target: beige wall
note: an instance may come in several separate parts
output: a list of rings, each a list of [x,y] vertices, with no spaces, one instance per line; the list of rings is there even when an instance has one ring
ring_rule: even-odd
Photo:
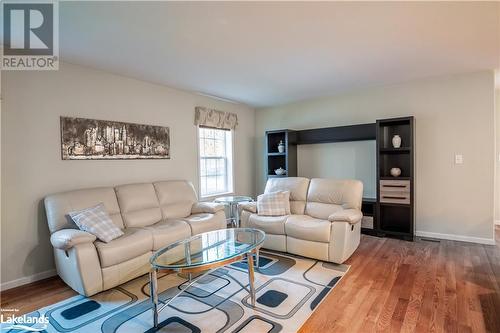
[[[200,105],[238,113],[239,125],[235,133],[235,189],[238,194],[254,194],[254,154],[255,110],[246,106],[228,103],[165,87],[68,64],[62,63],[59,71],[35,72],[4,72],[2,78],[3,111],[1,120],[2,178],[1,262],[2,266],[1,283],[43,272],[54,268],[48,230],[41,199],[50,193],[86,187],[100,186],[165,179],[190,179],[197,187],[197,155],[196,128],[193,124],[195,106]],[[60,152],[59,115],[153,124],[169,126],[171,131],[171,160],[103,161],[61,161]]]
[[[416,116],[416,230],[429,236],[451,237],[476,241],[493,241],[494,151],[494,77],[491,71],[431,79],[391,86],[375,88],[333,97],[322,98],[276,107],[256,110],[256,132],[257,148],[256,157],[258,192],[262,192],[265,181],[264,168],[264,131],[270,129],[303,129],[373,122],[377,119],[410,115]],[[464,155],[464,165],[454,165],[454,156],[457,152]],[[319,158],[316,163],[325,163],[324,159]]]

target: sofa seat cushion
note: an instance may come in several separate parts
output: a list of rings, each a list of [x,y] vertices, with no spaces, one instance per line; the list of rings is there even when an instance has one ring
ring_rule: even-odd
[[[191,234],[194,235],[215,230],[221,229],[225,228],[226,224],[225,219],[225,215],[224,211],[220,211],[214,214],[210,213],[203,213],[193,214],[188,217],[181,219],[188,223],[191,228]]]
[[[318,219],[311,217],[307,215],[290,215],[285,225],[286,235],[294,238],[299,239],[311,241],[322,242],[328,243],[330,240],[331,222],[327,220]]]
[[[177,219],[168,219],[144,228],[152,232],[153,244],[153,250],[155,251],[165,246],[180,240],[185,239],[191,236],[191,229],[188,223],[184,221]]]
[[[279,216],[262,216],[255,214],[251,214],[248,220],[247,227],[259,229],[269,234],[280,235],[285,235],[285,223],[289,215]]]
[[[118,264],[142,255],[152,250],[153,240],[151,231],[139,228],[126,228],[124,231],[124,235],[107,243],[97,241],[94,243],[97,249],[102,267],[107,267]]]

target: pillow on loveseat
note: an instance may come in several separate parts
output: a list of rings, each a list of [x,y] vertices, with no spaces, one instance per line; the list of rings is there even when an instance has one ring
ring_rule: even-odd
[[[290,195],[290,191],[277,191],[279,192],[274,192],[262,194],[257,197],[257,209],[258,215],[269,216],[281,216],[290,214],[290,200],[289,202]]]
[[[79,228],[79,229],[90,233],[96,236],[100,240],[106,243],[123,235],[124,235],[123,231],[114,224],[106,210],[103,203],[98,204],[98,205],[78,211],[67,213],[71,218]]]

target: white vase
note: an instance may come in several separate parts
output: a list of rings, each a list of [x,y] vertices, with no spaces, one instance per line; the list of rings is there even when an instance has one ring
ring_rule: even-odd
[[[401,137],[398,135],[394,135],[392,139],[392,144],[394,148],[400,148],[401,146]]]
[[[278,151],[279,153],[283,153],[285,151],[285,147],[283,143],[283,141],[280,141],[279,145],[278,146]]]
[[[397,177],[401,175],[401,169],[399,168],[392,168],[390,169],[390,173],[393,177]]]

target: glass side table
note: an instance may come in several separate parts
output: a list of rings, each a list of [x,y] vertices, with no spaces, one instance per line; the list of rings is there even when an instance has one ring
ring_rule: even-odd
[[[221,197],[215,199],[214,202],[219,203],[225,204],[229,206],[229,211],[230,217],[227,219],[234,228],[240,228],[239,211],[238,204],[244,202],[253,202],[253,198],[246,196],[225,196]]]

